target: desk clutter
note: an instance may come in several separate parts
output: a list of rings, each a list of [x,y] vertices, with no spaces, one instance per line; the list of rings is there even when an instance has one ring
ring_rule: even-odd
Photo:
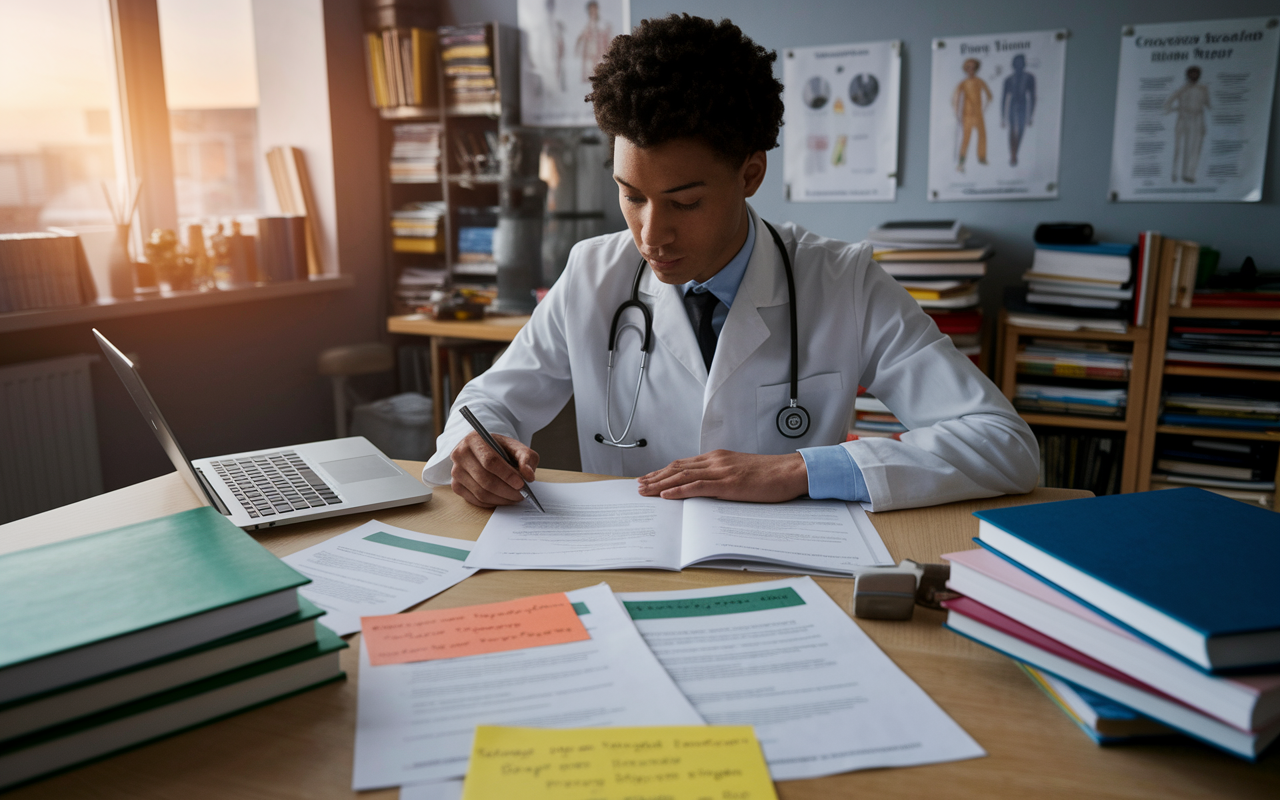
[[[1280,735],[1280,607],[1274,597],[1273,565],[1280,554],[1280,522],[1273,513],[1195,488],[1068,501],[978,512],[980,549],[944,555],[952,564],[948,587],[964,597],[945,601],[948,628],[1030,666],[1033,679],[1097,742],[1160,734],[1160,727],[1136,724],[1143,717],[1252,761]]]
[[[198,508],[162,518],[0,557],[0,627],[6,632],[0,654],[0,790],[342,678],[337,654],[348,645],[314,621],[324,612],[299,596],[298,587],[308,581],[211,508]]]

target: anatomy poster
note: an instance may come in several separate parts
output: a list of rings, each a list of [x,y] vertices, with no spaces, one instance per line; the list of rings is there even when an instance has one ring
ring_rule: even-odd
[[[1065,58],[1067,31],[1044,31],[934,39],[933,44],[930,128],[929,197],[933,201],[1057,198]]]
[[[1111,199],[1122,201],[1204,202],[1209,201],[1260,201],[1280,39],[1280,18],[1261,18],[1130,26],[1122,30],[1111,171]]]
[[[789,200],[802,202],[893,201],[896,197],[901,63],[901,44],[897,41],[786,49],[784,61],[784,179]]]
[[[627,0],[518,0],[517,9],[521,40],[521,104],[523,125],[548,127],[594,127],[595,123],[592,107],[585,99],[592,89],[589,79],[615,35],[629,31],[629,10]]]

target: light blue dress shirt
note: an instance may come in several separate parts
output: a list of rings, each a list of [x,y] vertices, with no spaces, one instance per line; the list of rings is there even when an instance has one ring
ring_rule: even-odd
[[[869,501],[869,495],[862,472],[848,451],[839,445],[800,449],[807,468],[809,496],[815,499],[840,499],[848,501]],[[756,239],[756,232],[753,219],[748,215],[749,231],[743,246],[728,264],[705,282],[690,281],[682,286],[682,294],[692,291],[696,293],[712,292],[720,301],[713,312],[712,324],[718,338],[745,273]]]

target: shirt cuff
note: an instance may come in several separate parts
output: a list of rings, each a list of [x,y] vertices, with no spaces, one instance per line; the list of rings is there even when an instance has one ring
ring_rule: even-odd
[[[814,499],[838,499],[848,501],[865,502],[871,499],[861,470],[847,449],[838,445],[821,447],[806,448],[799,451],[805,461],[808,474],[809,496]]]

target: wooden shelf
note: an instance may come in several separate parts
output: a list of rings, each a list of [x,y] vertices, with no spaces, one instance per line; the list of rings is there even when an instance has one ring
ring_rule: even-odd
[[[441,116],[440,109],[415,106],[396,106],[379,108],[379,114],[384,119],[409,121],[416,120],[431,121],[438,120]]]
[[[1019,415],[1029,424],[1112,431],[1126,431],[1128,426],[1125,420],[1117,418],[1093,418],[1081,415],[1053,414],[1023,412],[1019,411]]]
[[[221,290],[169,292],[122,301],[106,300],[89,305],[24,311],[0,314],[0,333],[37,329],[148,314],[169,312],[310,294],[353,288],[356,280],[350,274],[336,276],[269,284],[258,284]]]
[[[1171,308],[1168,315],[1172,318],[1218,319],[1268,320],[1280,322],[1280,308],[1244,307],[1235,307],[1222,306],[1214,307]]]
[[[1280,442],[1280,431],[1251,431],[1227,429],[1212,427],[1201,427],[1170,425],[1157,425],[1155,432],[1161,434],[1169,434],[1242,439],[1260,441],[1273,441]]]
[[[1271,381],[1280,381],[1280,371],[1270,371],[1262,369],[1254,370],[1250,369],[1180,366],[1166,364],[1162,373],[1166,375],[1219,378]]]

